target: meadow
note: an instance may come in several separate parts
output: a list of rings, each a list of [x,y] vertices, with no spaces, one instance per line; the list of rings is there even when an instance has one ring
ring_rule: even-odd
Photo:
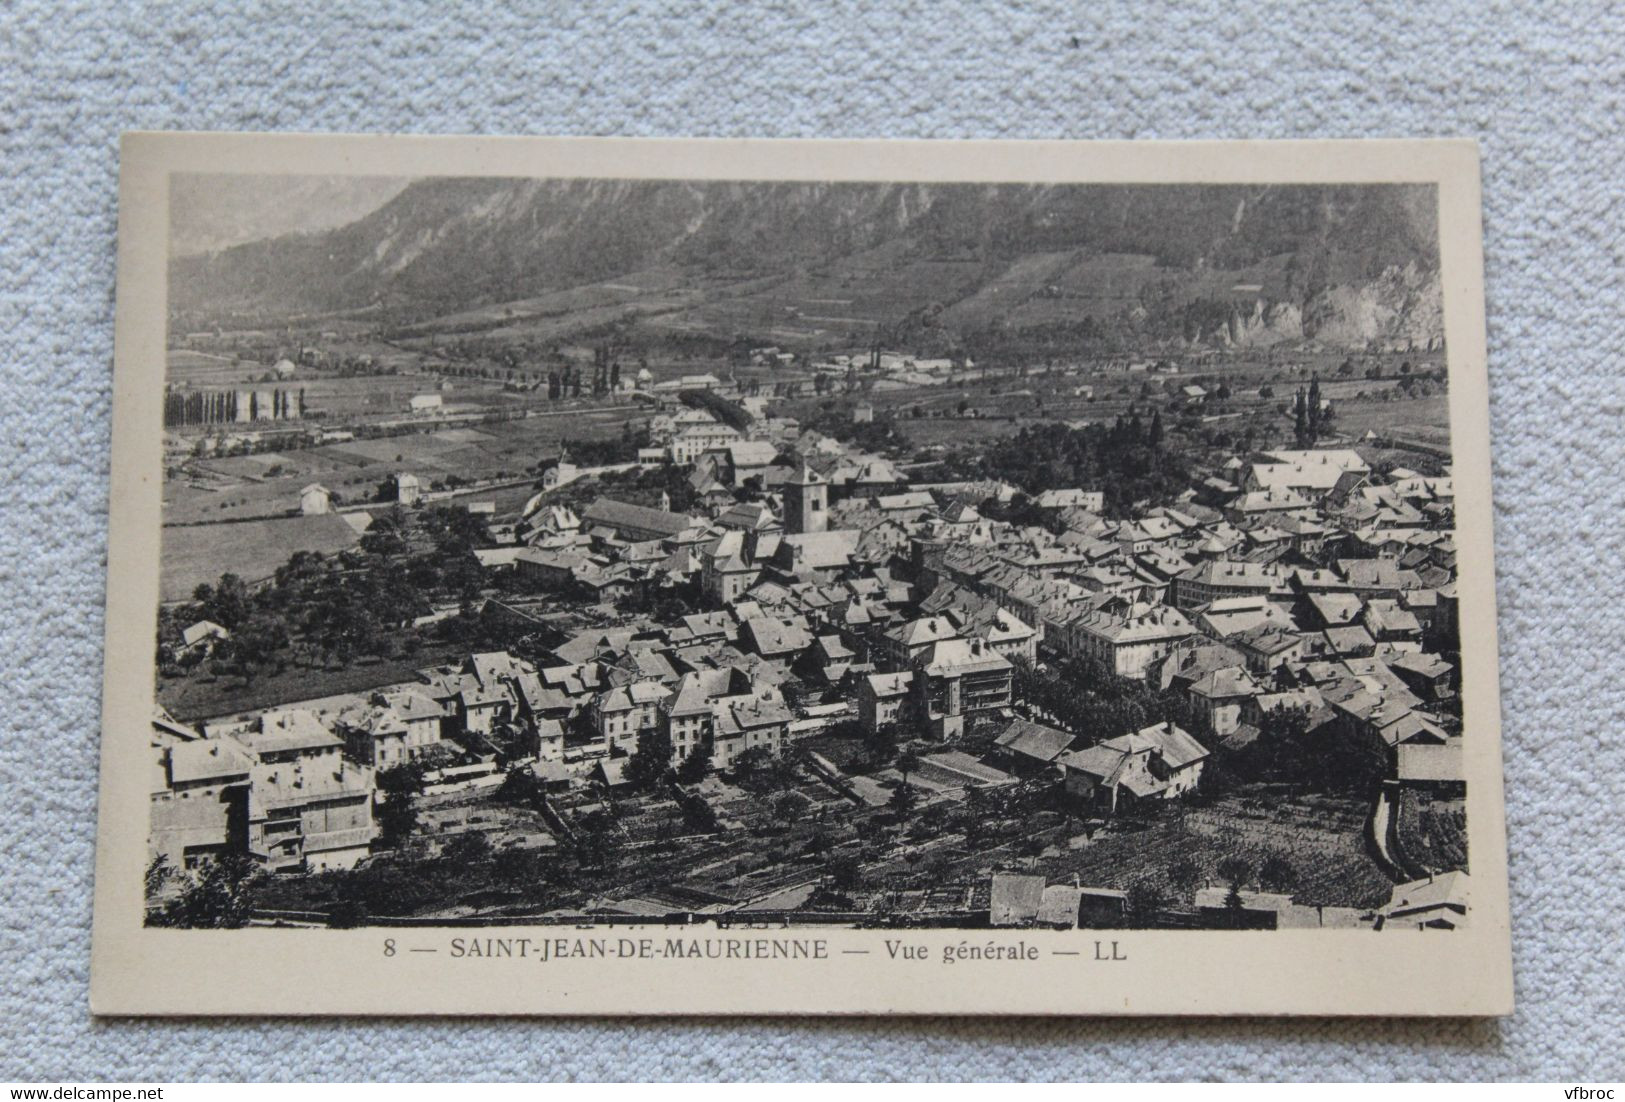
[[[295,517],[216,524],[167,527],[163,529],[161,577],[161,599],[166,602],[187,599],[199,584],[216,582],[223,573],[232,572],[250,582],[267,578],[298,549],[332,553],[352,546],[360,536],[341,516],[331,515]]]

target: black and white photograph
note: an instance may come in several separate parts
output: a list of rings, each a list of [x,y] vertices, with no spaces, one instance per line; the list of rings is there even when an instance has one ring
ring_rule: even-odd
[[[1049,954],[1119,960],[1133,932],[1347,933],[1456,939],[1476,921],[1466,759],[1484,734],[1464,700],[1458,532],[1439,186],[1428,182],[1090,182],[175,171],[167,177],[161,408],[161,531],[151,649],[142,923],[151,930],[372,930],[403,946],[428,930],[441,957],[617,958],[637,926],[661,958],[806,960],[830,949],[806,934],[871,931],[858,956],[909,953],[901,932],[946,933],[950,964]]]

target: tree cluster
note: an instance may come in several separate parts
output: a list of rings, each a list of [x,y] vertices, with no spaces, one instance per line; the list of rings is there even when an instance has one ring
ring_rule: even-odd
[[[1024,428],[1016,434],[993,442],[978,454],[961,454],[943,463],[956,479],[997,479],[1010,482],[1030,495],[1058,486],[1098,487],[1103,491],[1107,515],[1127,516],[1136,502],[1168,503],[1191,484],[1185,459],[1166,446],[1160,415],[1154,414],[1148,423],[1132,412],[1110,426],[1094,425],[1077,428],[1048,424]]]
[[[1184,695],[1174,690],[1158,691],[1143,683],[1107,678],[1083,687],[1075,677],[1055,670],[1040,672],[1021,660],[1015,662],[1014,686],[1017,697],[1053,716],[1063,728],[1080,733],[1095,742],[1169,721],[1192,733],[1202,728]]]
[[[239,576],[227,572],[216,585],[200,584],[190,602],[161,612],[159,642],[173,649],[183,628],[201,619],[225,626],[231,636],[214,647],[213,662],[249,682],[268,665],[294,660],[346,664],[359,656],[391,653],[392,632],[429,610],[432,598],[449,597],[467,602],[478,597],[485,577],[471,551],[485,539],[483,522],[458,506],[426,509],[410,517],[397,510],[380,513],[356,549],[331,556],[311,551],[297,551],[267,582],[251,591]]]
[[[200,425],[230,424],[239,421],[243,406],[239,391],[235,389],[220,391],[188,391],[171,389],[165,393],[164,424],[166,428]],[[295,392],[278,388],[271,390],[270,409],[263,408],[258,389],[247,390],[247,421],[286,420],[306,417],[305,390],[302,386]]]
[[[1307,389],[1300,386],[1296,391],[1294,405],[1294,434],[1299,448],[1311,447],[1324,435],[1330,432],[1330,427],[1334,417],[1334,407],[1322,402],[1318,375],[1314,375]]]

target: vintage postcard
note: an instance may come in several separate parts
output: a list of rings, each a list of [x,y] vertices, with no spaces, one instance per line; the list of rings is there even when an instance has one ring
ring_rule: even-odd
[[[1512,1006],[1500,749],[1477,150],[1469,142],[817,142],[136,134],[123,142],[104,729],[91,1003],[102,1014],[1499,1014]]]

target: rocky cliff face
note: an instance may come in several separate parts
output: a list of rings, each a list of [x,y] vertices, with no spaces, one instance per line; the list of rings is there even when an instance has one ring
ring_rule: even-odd
[[[1268,301],[1261,298],[1253,300],[1250,307],[1239,305],[1233,310],[1228,320],[1207,333],[1198,334],[1195,343],[1224,347],[1265,347],[1284,342],[1302,341],[1304,335],[1302,310],[1296,302]]]
[[[1257,299],[1248,304],[1237,304],[1226,321],[1196,335],[1193,343],[1212,347],[1235,348],[1265,347],[1308,340],[1336,346],[1364,347],[1374,343],[1423,348],[1437,348],[1443,341],[1442,291],[1437,271],[1412,264],[1388,268],[1371,281],[1341,284],[1323,289],[1304,302]]]
[[[1443,340],[1443,299],[1438,270],[1410,264],[1386,269],[1376,279],[1360,284],[1329,287],[1305,304],[1303,325],[1305,336],[1327,344],[1356,346],[1379,342],[1430,348]]]

